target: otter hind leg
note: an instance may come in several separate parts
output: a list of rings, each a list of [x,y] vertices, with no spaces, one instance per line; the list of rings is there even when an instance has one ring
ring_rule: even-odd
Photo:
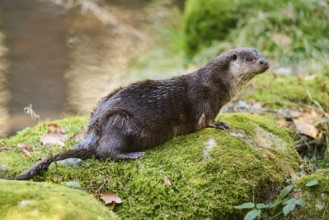
[[[114,160],[129,159],[138,159],[144,157],[145,153],[143,152],[132,152],[128,153],[117,153],[111,156],[111,159]]]
[[[103,125],[103,133],[99,140],[99,143],[96,152],[99,158],[108,158],[113,160],[130,159],[136,159],[144,157],[144,152],[139,152],[143,148],[138,141],[136,142],[139,138],[139,126],[131,115],[125,112],[120,112],[117,114],[112,114]]]
[[[103,158],[104,159],[108,158],[112,160],[131,159],[137,159],[143,157],[144,157],[144,152],[142,152],[138,151],[142,148],[134,147],[136,143],[134,143],[128,135],[123,134],[113,133],[110,132],[105,135],[102,136],[99,142],[99,144],[96,150],[96,153],[99,158]]]

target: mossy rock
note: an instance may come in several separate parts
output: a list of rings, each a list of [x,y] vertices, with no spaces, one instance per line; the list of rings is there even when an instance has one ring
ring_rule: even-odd
[[[305,201],[305,206],[302,208],[292,213],[294,218],[303,220],[312,219],[329,219],[329,212],[328,208],[329,204],[329,169],[323,169],[311,175],[307,175],[301,178],[296,184],[296,188],[294,195],[295,198],[302,199]],[[318,180],[318,184],[310,186],[305,185],[314,180]]]
[[[0,219],[16,220],[27,219],[39,220],[44,219],[78,219],[82,220],[86,219],[96,219],[100,220],[119,219],[114,213],[109,211],[103,204],[92,196],[82,191],[51,183],[21,182],[16,181],[0,180]]]
[[[84,161],[80,166],[70,167],[59,164],[57,168],[53,165],[43,175],[35,177],[34,181],[62,182],[73,181],[78,181],[84,190],[91,192],[102,192],[111,191],[116,193],[122,198],[123,202],[121,206],[116,207],[115,211],[120,217],[130,219],[157,219],[169,218],[198,219],[202,218],[241,219],[246,212],[234,210],[232,206],[251,201],[260,202],[271,200],[284,185],[284,180],[289,177],[289,172],[297,167],[299,158],[286,131],[277,127],[269,117],[246,114],[223,114],[217,119],[228,122],[232,128],[228,130],[206,129],[192,134],[176,137],[153,149],[147,150],[144,158],[136,160],[129,160],[117,162],[92,159]],[[2,177],[11,177],[20,173],[31,165],[40,157],[45,157],[49,154],[49,150],[43,150],[39,142],[40,135],[46,132],[46,127],[43,123],[35,128],[26,130],[11,138],[3,140],[2,146],[6,146],[7,150],[0,152],[0,166],[7,166]],[[74,117],[55,122],[63,126],[70,137],[86,124],[86,119]],[[16,145],[22,142],[35,145],[32,160],[24,156],[17,150]],[[56,147],[52,153],[62,150]],[[169,179],[171,184],[163,180]],[[72,143],[66,146],[71,147]]]

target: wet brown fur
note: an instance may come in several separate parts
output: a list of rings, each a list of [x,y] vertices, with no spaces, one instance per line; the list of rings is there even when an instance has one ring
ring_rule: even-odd
[[[113,160],[126,159],[136,159],[144,156],[143,150],[160,144],[175,136],[194,132],[207,127],[220,128],[228,128],[224,122],[215,122],[215,118],[223,105],[230,101],[233,96],[254,76],[267,70],[269,66],[268,62],[264,60],[259,52],[251,48],[242,48],[228,51],[220,55],[209,62],[202,68],[190,74],[180,76],[165,80],[147,80],[131,84],[123,88],[119,88],[101,100],[91,115],[86,137],[81,143],[71,149],[67,150],[38,162],[16,178],[16,180],[26,180],[46,169],[52,162],[69,158],[77,158],[86,159],[94,156],[101,159],[109,158]]]

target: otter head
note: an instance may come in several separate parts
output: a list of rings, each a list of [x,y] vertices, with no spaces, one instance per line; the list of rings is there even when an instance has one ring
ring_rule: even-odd
[[[257,74],[265,72],[269,67],[269,63],[262,56],[258,51],[252,48],[243,48],[239,49],[234,49],[230,51],[228,51],[230,59],[230,69],[233,76],[239,80],[245,81],[247,82],[251,79]]]
[[[269,62],[262,57],[261,53],[256,50],[252,48],[240,48],[236,49],[233,49],[225,52],[218,57],[225,60],[225,67],[230,70],[226,72],[226,78],[230,80],[226,80],[226,84],[230,87],[230,94],[231,98],[241,90],[243,86],[244,86],[256,75],[264,72],[270,67]]]

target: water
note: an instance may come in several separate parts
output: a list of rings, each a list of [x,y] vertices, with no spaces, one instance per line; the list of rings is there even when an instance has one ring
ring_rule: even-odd
[[[88,115],[99,99],[120,85],[127,84],[129,80],[129,67],[139,56],[155,47],[154,41],[149,26],[161,21],[167,18],[160,13],[153,13],[161,7],[167,7],[166,2],[160,6],[148,1],[127,0],[123,1],[115,1],[100,8],[95,4],[73,6],[62,4],[62,0],[45,1],[37,0],[0,0],[1,9],[0,52],[0,137],[12,134],[28,126],[32,126],[38,123],[38,119],[32,120],[30,115],[24,113],[24,108],[31,104],[36,114],[40,116],[41,120],[61,118],[66,114],[77,114]]]

